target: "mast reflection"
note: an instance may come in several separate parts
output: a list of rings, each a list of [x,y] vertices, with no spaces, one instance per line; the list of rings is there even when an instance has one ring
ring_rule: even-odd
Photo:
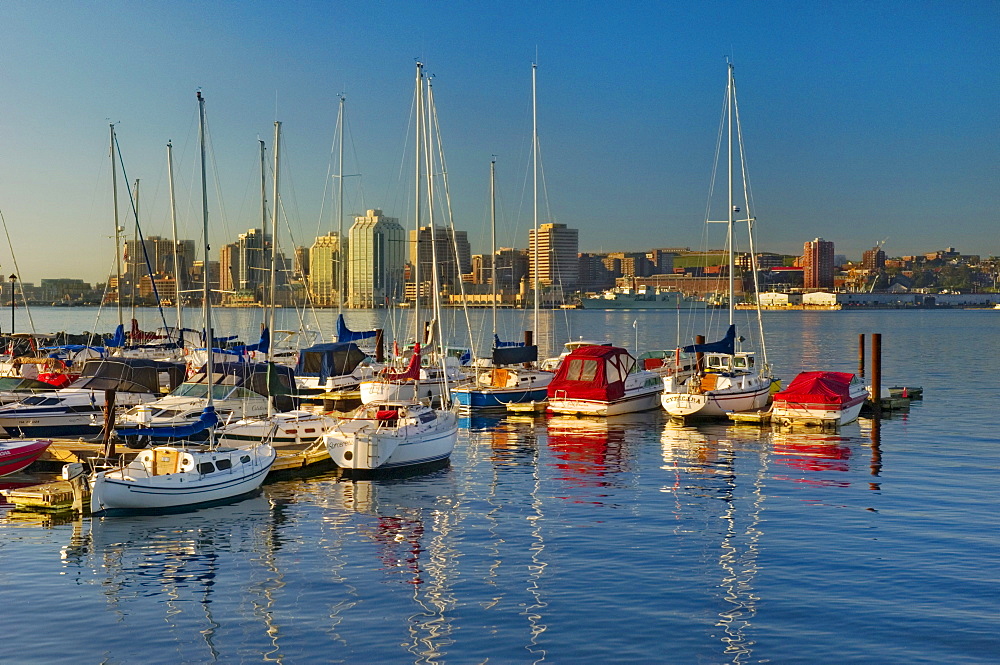
[[[714,626],[722,629],[723,654],[727,662],[740,663],[750,659],[755,641],[751,633],[759,599],[753,585],[758,568],[759,543],[764,531],[760,528],[769,462],[767,442],[739,428],[728,432],[724,426],[683,427],[667,422],[661,436],[663,469],[674,474],[674,483],[660,489],[675,496],[675,509],[679,523],[705,511],[701,518],[721,520],[723,527],[719,534],[719,552],[717,563],[721,571],[719,583],[723,605]],[[755,471],[737,473],[737,464],[745,461],[755,464]],[[739,487],[737,478],[754,478],[748,487]]]

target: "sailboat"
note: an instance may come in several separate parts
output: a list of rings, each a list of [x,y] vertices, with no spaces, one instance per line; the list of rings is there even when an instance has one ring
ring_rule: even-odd
[[[426,370],[421,368],[421,349],[418,342],[414,346],[408,368],[404,372],[384,375],[383,385],[409,388],[412,396],[407,399],[373,399],[361,406],[326,432],[322,438],[331,458],[338,466],[354,475],[362,475],[447,462],[457,441],[458,421],[457,414],[451,406],[445,354],[438,354],[442,364],[441,407],[436,408],[420,400],[422,375]],[[426,182],[430,225],[433,232],[434,189],[432,179],[434,161],[429,153],[422,155],[421,147],[430,145],[429,135],[432,127],[424,102],[424,83],[423,64],[418,62],[416,66],[416,106],[417,110],[415,227],[419,239],[420,219],[420,180],[422,170],[426,175]],[[432,289],[434,297],[432,335],[441,340],[440,285],[436,247],[437,243],[432,240]],[[419,323],[419,306],[414,311]]]
[[[497,333],[497,259],[496,255],[495,158],[490,166],[491,219],[493,252],[492,259],[492,314],[494,343],[490,360],[491,366],[478,372],[473,385],[462,385],[453,390],[454,398],[462,410],[484,410],[494,408],[504,409],[510,404],[537,402],[545,399],[547,388],[553,377],[553,372],[538,369],[526,364],[538,362],[537,346],[533,345],[501,342]]]
[[[213,402],[212,372],[208,372],[207,404],[200,418],[183,432],[177,430],[176,435],[195,434],[207,428],[210,432],[208,445],[189,445],[183,440],[173,445],[157,446],[140,452],[133,461],[96,468],[89,478],[91,493],[91,513],[97,517],[152,512],[177,512],[236,500],[258,491],[276,458],[275,448],[263,441],[240,449],[216,446],[213,429],[219,423]],[[208,212],[205,155],[206,138],[204,99],[198,90],[201,163],[204,256],[208,257]],[[207,340],[213,339],[208,271],[205,270],[203,286],[203,311]],[[153,431],[136,430],[137,435],[151,435]],[[114,451],[109,438],[107,453]]]
[[[706,343],[700,335],[696,343],[683,347],[683,351],[696,354],[696,371],[690,375],[676,374],[663,377],[664,389],[660,399],[663,407],[673,418],[722,418],[731,412],[762,409],[767,404],[773,379],[767,361],[758,299],[757,319],[764,361],[758,365],[755,353],[739,346],[743,339],[737,335],[735,321],[735,287],[734,228],[736,223],[747,223],[750,237],[750,254],[752,261],[754,256],[753,229],[755,218],[751,215],[749,195],[746,185],[746,168],[736,98],[732,62],[728,66],[726,109],[723,119],[728,128],[728,219],[723,222],[727,224],[728,285],[728,328],[722,340]],[[734,202],[734,181],[733,152],[738,142],[746,218],[736,219],[741,207]],[[754,286],[757,291],[756,265],[753,261]]]

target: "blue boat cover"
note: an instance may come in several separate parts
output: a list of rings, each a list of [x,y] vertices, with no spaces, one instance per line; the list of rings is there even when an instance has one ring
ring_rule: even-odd
[[[188,424],[171,427],[143,428],[130,429],[121,433],[130,436],[154,436],[158,438],[177,438],[193,436],[218,425],[219,419],[213,406],[206,406],[198,420]]]
[[[125,345],[126,338],[123,324],[119,324],[116,328],[115,332],[112,338],[105,340],[105,346],[110,347],[121,347]]]
[[[494,333],[494,348],[521,347],[525,346],[525,342],[516,342],[518,341],[509,342],[501,341],[498,335]]]
[[[683,347],[683,351],[687,352],[720,353],[732,355],[735,351],[736,328],[734,323],[729,326],[725,337],[721,340],[714,342],[702,344],[694,344]]]
[[[336,337],[339,343],[349,342],[376,336],[376,330],[362,331],[351,331],[347,326],[343,314],[339,314],[336,324]]]
[[[238,345],[226,350],[222,350],[212,349],[222,353],[226,353],[238,355],[246,355],[252,352],[259,352],[266,353],[269,348],[269,331],[266,327],[262,329],[260,340],[257,343],[248,345]]]

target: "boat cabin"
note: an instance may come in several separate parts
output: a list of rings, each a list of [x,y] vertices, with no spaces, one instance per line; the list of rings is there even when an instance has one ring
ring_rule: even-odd
[[[709,353],[705,354],[703,367],[706,372],[731,373],[749,373],[753,371],[755,366],[755,354],[751,352],[741,352],[734,354],[723,354]]]

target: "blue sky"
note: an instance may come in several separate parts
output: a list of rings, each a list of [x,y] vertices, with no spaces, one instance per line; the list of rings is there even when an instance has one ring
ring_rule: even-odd
[[[129,180],[141,179],[141,215],[145,235],[170,235],[164,144],[173,139],[182,236],[196,239],[200,223],[194,202],[198,87],[206,97],[217,180],[212,196],[214,248],[259,222],[258,136],[270,146],[274,119],[283,121],[282,197],[295,241],[302,244],[336,226],[325,191],[340,92],[347,94],[348,159],[346,213],[377,207],[407,222],[412,181],[407,136],[416,57],[432,72],[457,226],[469,232],[474,252],[487,251],[488,160],[497,154],[503,245],[526,246],[530,217],[530,67],[538,62],[539,126],[545,182],[542,219],[579,228],[583,251],[624,251],[666,246],[700,246],[728,55],[734,58],[761,248],[797,254],[805,241],[821,235],[851,258],[882,239],[891,257],[954,246],[961,251],[1000,255],[997,215],[1000,208],[1000,76],[995,63],[1000,35],[1000,3],[993,1],[941,2],[377,2],[216,3],[212,2],[8,2],[0,5],[3,105],[0,121],[0,204],[24,281],[64,276],[104,282],[114,259],[107,145],[109,120],[115,122]],[[9,249],[0,238],[0,272],[13,269]]]

